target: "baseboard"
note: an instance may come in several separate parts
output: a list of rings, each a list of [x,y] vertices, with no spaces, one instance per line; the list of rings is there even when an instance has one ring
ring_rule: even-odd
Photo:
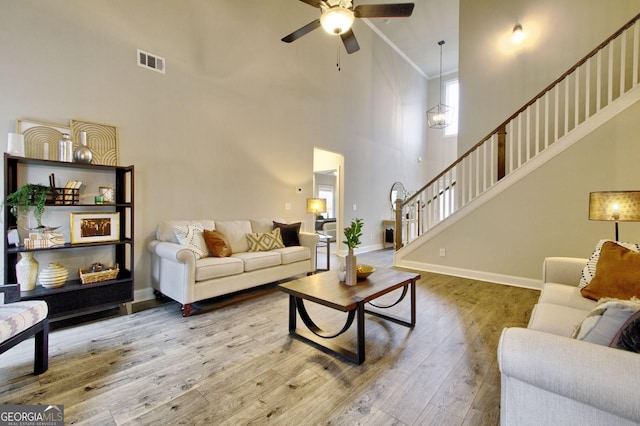
[[[153,288],[143,288],[145,289],[135,290],[134,293],[134,302],[132,303],[145,302],[143,301],[153,300],[155,297],[153,290]]]
[[[542,281],[528,278],[486,272],[432,264],[402,260],[395,262],[394,266],[404,268],[427,272],[437,273],[447,275],[477,280],[523,288],[538,290],[542,290]]]

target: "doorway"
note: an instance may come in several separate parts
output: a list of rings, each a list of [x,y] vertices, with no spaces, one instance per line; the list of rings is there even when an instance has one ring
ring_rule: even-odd
[[[317,231],[322,231],[318,227],[324,226],[335,233],[335,239],[332,237],[332,253],[341,254],[335,250],[341,247],[342,237],[342,233],[337,231],[342,229],[343,219],[344,166],[344,156],[341,154],[325,150],[318,148],[314,148],[313,174],[313,196],[319,198],[323,198],[327,200],[327,212],[322,215],[322,220],[318,217],[314,219],[313,229]],[[328,224],[323,225],[324,221]]]

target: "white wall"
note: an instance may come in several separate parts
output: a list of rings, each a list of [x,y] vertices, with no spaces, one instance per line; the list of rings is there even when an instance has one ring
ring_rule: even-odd
[[[318,11],[303,3],[286,0],[215,0],[158,1],[154,0],[69,0],[52,2],[0,0],[0,43],[2,98],[0,105],[0,131],[13,132],[15,119],[24,118],[63,124],[73,118],[118,125],[120,141],[120,163],[136,165],[136,289],[141,295],[150,289],[146,244],[160,220],[172,218],[208,218],[221,219],[278,216],[291,220],[305,218],[305,198],[312,196],[313,146],[345,155],[345,206],[357,205],[357,212],[345,212],[345,221],[356,215],[365,219],[365,246],[378,238],[380,221],[388,215],[388,191],[394,181],[423,182],[425,172],[417,168],[416,157],[425,155],[426,81],[358,21],[354,28],[362,50],[350,56],[342,52],[342,71],[335,68],[336,41],[318,30],[291,44],[281,43],[280,38],[315,18]],[[166,75],[137,67],[135,60],[137,47],[166,58]]]
[[[493,130],[506,119],[637,14],[640,9],[640,0],[585,1],[581,0],[486,0],[481,2],[474,0],[460,0],[460,35],[459,72],[461,100],[460,116],[459,153],[465,152]],[[526,39],[519,45],[514,45],[511,40],[512,30],[517,21],[522,24]]]
[[[640,172],[636,164],[640,154],[638,142],[640,105],[636,104],[615,117],[554,159],[407,255],[404,261],[434,265],[432,270],[457,270],[471,276],[503,277],[505,283],[512,277],[535,281],[540,279],[542,259],[546,256],[567,256],[588,257],[600,238],[613,238],[613,224],[609,222],[592,222],[587,219],[588,192],[603,190],[638,190]],[[528,0],[490,0],[486,1],[462,0],[460,7],[460,132],[458,140],[459,153],[465,152],[539,92],[637,14],[640,1],[619,0],[600,2]],[[518,49],[510,44],[511,31],[516,20],[522,23],[528,37]],[[640,224],[621,223],[621,239],[628,241],[640,241]],[[439,257],[439,248],[445,248],[446,257]]]

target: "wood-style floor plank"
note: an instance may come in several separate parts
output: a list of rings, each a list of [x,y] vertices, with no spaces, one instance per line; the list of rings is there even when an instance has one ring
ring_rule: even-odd
[[[39,376],[33,376],[33,339],[24,342],[0,356],[0,404],[64,404],[66,424],[141,425],[171,424],[202,425],[275,424],[374,425],[492,425],[499,424],[500,380],[495,351],[504,326],[526,326],[532,308],[539,295],[536,291],[423,272],[417,287],[417,324],[413,330],[372,316],[365,316],[366,360],[360,367],[326,354],[288,335],[288,296],[272,285],[228,298],[199,303],[200,314],[182,319],[177,303],[152,304],[132,315],[119,315],[54,330],[50,334],[50,370]],[[309,312],[324,328],[341,328],[346,315],[311,303]],[[384,250],[357,256],[360,262],[383,268],[391,266],[393,251]],[[354,329],[339,338],[339,344],[353,348],[356,342]],[[408,316],[407,302],[389,309],[394,315]],[[339,264],[334,256],[332,266]]]

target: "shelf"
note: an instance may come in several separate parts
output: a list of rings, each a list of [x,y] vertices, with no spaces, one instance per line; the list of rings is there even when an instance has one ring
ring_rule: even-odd
[[[119,240],[76,244],[67,243],[52,247],[27,249],[23,246],[9,246],[7,238],[4,243],[4,283],[17,283],[15,264],[20,260],[18,254],[26,252],[43,253],[64,265],[66,259],[71,263],[76,265],[82,262],[95,263],[97,256],[104,256],[103,250],[64,253],[69,250],[105,247],[111,251],[113,263],[120,266],[118,277],[112,280],[83,284],[80,279],[69,280],[63,286],[56,288],[47,288],[37,285],[34,290],[21,292],[21,300],[45,300],[49,308],[49,320],[56,321],[108,309],[133,301],[134,287],[134,181],[134,166],[117,166],[73,163],[12,156],[4,153],[4,183],[5,203],[7,194],[15,192],[24,182],[26,176],[35,179],[46,178],[49,173],[63,171],[62,175],[67,175],[77,169],[89,185],[103,182],[107,173],[114,184],[115,202],[104,204],[86,203],[89,199],[73,198],[78,204],[57,204],[53,201],[46,204],[46,209],[58,210],[58,215],[81,208],[83,213],[92,210],[99,212],[117,212],[120,217]],[[17,227],[17,219],[10,213],[10,209],[4,209],[4,227]]]
[[[7,249],[7,253],[35,252],[42,252],[54,250],[74,249],[92,247],[107,246],[120,245],[133,244],[132,239],[127,238],[117,241],[100,242],[90,243],[74,244],[68,243],[51,247],[43,248],[31,249],[27,249],[23,247],[12,247]]]

